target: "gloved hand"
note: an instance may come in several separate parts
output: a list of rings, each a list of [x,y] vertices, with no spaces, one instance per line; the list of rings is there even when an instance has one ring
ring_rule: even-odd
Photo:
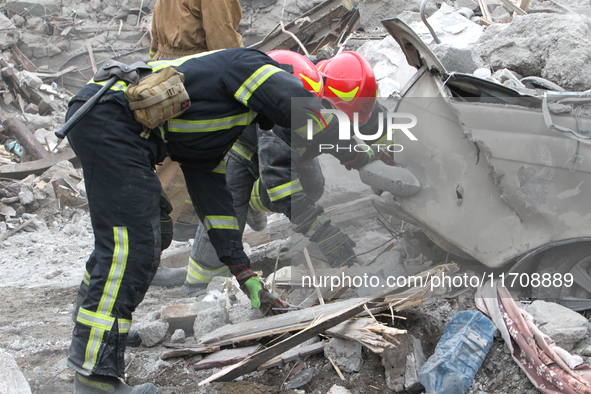
[[[250,277],[241,285],[241,289],[245,292],[251,301],[252,308],[260,309],[267,316],[282,313],[275,310],[274,308],[285,308],[285,305],[277,298],[270,293],[264,286],[258,277]]]
[[[168,215],[172,212],[173,208],[168,198],[163,189],[161,189],[160,204],[160,211],[161,233],[161,251],[167,249],[170,245],[173,239],[173,225],[172,218]]]
[[[390,153],[384,148],[374,147],[375,151],[375,157],[380,160],[386,164],[390,166],[394,166],[394,162],[392,157]]]
[[[355,169],[359,169],[361,168],[370,162],[377,159],[375,150],[372,148],[368,149],[358,152],[355,158],[349,161],[340,163],[345,166],[348,170]]]
[[[264,289],[263,288],[262,284],[259,278],[255,276],[256,277],[251,277],[244,283],[244,287],[247,288],[245,292],[251,301],[252,307],[257,309],[260,308],[261,304],[259,296],[259,292]]]
[[[357,262],[353,248],[356,244],[345,234],[341,232],[339,228],[329,223],[331,222],[326,222],[317,230],[310,236],[310,240],[317,243],[320,249],[327,259],[330,266],[334,268],[342,266],[345,262],[349,265],[351,265]]]

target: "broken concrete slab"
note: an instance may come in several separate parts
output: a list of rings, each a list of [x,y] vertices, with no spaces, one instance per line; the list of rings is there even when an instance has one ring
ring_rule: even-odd
[[[235,303],[229,310],[229,322],[232,324],[237,324],[243,322],[260,319],[264,317],[263,313],[259,309],[255,309],[249,304]]]
[[[421,0],[396,0],[385,2],[377,0],[361,0],[357,2],[360,12],[360,24],[363,29],[368,32],[375,30],[377,28],[382,29],[383,27],[380,22],[381,20],[385,19],[394,18],[405,11],[419,12],[420,10]],[[434,2],[428,2],[425,8],[425,12],[428,17],[438,10]]]
[[[473,47],[467,47],[461,48],[445,43],[440,44],[432,47],[433,52],[445,67],[448,72],[457,72],[471,74],[477,69],[486,66]]]
[[[5,394],[31,394],[31,390],[28,382],[19,368],[13,356],[1,349],[0,350],[0,393]]]
[[[591,19],[580,15],[530,14],[523,16],[517,17],[509,24],[505,25],[501,24],[490,26],[480,38],[476,49],[483,61],[494,69],[508,68],[524,76],[538,76],[549,80],[563,87],[568,90],[583,91],[591,88],[591,43],[588,39],[591,34]]]
[[[162,342],[165,338],[167,334],[169,327],[169,323],[162,321],[158,321],[154,322],[140,323],[134,326],[142,340],[142,345],[148,347],[152,347],[157,345]]]
[[[541,300],[535,300],[532,304],[524,306],[524,309],[534,317],[534,321],[543,333],[547,335],[555,341],[558,346],[568,351],[572,349],[577,342],[584,338],[588,330],[589,323],[586,318],[570,309],[558,304]]]
[[[383,367],[384,365],[387,387],[396,392],[410,391],[417,389],[420,384],[418,378],[418,373],[425,361],[425,358],[420,341],[410,334],[396,336],[399,341],[395,348],[386,349],[381,355]]]
[[[356,341],[338,338],[335,337],[330,340],[328,344],[324,347],[324,353],[326,357],[331,359],[340,369],[342,371],[350,373],[358,371],[359,368],[362,362],[362,348],[360,343]]]
[[[199,341],[204,335],[210,333],[227,324],[229,319],[228,312],[224,306],[218,303],[211,303],[211,307],[202,310],[198,312],[194,322],[193,329],[195,339]]]
[[[198,302],[188,304],[181,304],[167,305],[162,307],[161,310],[160,318],[168,323],[171,331],[175,331],[181,328],[186,334],[191,335],[193,334],[193,326],[198,313],[202,310],[207,307]]]

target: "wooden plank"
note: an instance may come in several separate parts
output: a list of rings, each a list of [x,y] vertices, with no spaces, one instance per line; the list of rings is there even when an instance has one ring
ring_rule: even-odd
[[[71,72],[76,71],[76,66],[70,66],[60,71],[53,73],[33,72],[32,74],[39,77],[39,78],[46,79],[54,79]]]
[[[164,360],[171,358],[180,357],[192,356],[196,355],[216,352],[220,350],[220,348],[216,346],[209,346],[207,347],[195,347],[193,348],[189,347],[185,347],[169,351],[162,354],[160,358]],[[171,344],[164,344],[161,346],[167,347],[171,346]]]
[[[13,136],[18,140],[23,147],[27,155],[31,157],[34,160],[45,159],[50,157],[50,153],[37,141],[33,134],[23,122],[17,118],[13,117],[4,121],[4,125],[9,132]]]
[[[29,174],[39,175],[60,161],[67,160],[71,162],[76,167],[80,164],[78,159],[72,150],[66,150],[65,152],[51,156],[47,158],[28,162],[18,163],[20,164],[4,165],[0,166],[0,174],[2,178],[19,179],[25,179]]]
[[[86,43],[86,48],[88,52],[91,63],[91,66],[93,70],[94,75],[95,74],[97,73],[97,69],[96,60],[95,60],[91,44],[90,43]]]
[[[503,3],[513,11],[519,15],[526,15],[527,13],[510,0],[501,0]]]
[[[492,20],[487,4],[486,0],[478,0],[478,3],[481,10],[482,16],[488,21],[492,21]]]
[[[369,300],[363,299],[319,321],[315,324],[284,340],[268,348],[249,357],[243,361],[235,365],[228,367],[204,380],[199,383],[199,387],[214,381],[230,381],[238,377],[256,370],[259,366],[277,356],[305,341],[314,337],[320,333],[358,314],[363,311],[363,307]]]
[[[330,315],[350,306],[358,303],[363,299],[355,298],[341,301],[330,304],[315,306],[315,307],[289,312],[282,314],[236,324],[224,326],[214,331],[203,336],[200,340],[200,344],[205,345],[212,345],[223,346],[247,340],[260,338],[273,335],[278,333],[301,330],[309,326],[314,321],[321,317]]]
[[[194,370],[199,370],[224,367],[228,365],[232,365],[242,361],[249,356],[262,348],[262,345],[255,345],[246,347],[222,350],[211,354],[201,360],[194,365]]]
[[[16,45],[12,45],[10,49],[13,55],[25,70],[33,73],[37,71],[37,68],[34,63],[31,62],[20,50]]]
[[[277,357],[261,365],[258,369],[261,370],[267,369],[287,363],[299,358],[304,358],[314,354],[321,353],[324,349],[327,343],[326,341],[320,341],[313,344],[289,350]]]
[[[520,7],[522,10],[527,11],[528,8],[530,4],[531,0],[521,0]]]

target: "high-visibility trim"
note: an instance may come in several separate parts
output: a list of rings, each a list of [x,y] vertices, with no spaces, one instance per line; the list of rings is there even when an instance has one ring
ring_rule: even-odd
[[[90,283],[90,273],[86,270],[85,270],[83,278],[83,282],[87,285],[91,284]]]
[[[131,328],[132,321],[128,319],[119,318],[118,321],[118,331],[120,334],[129,333],[130,328]]]
[[[192,204],[192,201],[190,195],[187,195],[187,198],[185,199],[185,203],[190,204]]]
[[[278,186],[271,189],[267,189],[268,196],[272,202],[279,200],[288,196],[292,194],[303,190],[302,186],[301,186],[299,178],[292,181]]]
[[[167,67],[174,67],[179,66],[188,61],[192,59],[199,58],[205,56],[210,55],[221,50],[214,50],[210,51],[201,53],[187,56],[174,59],[170,60],[160,60],[148,61],[147,65],[151,67],[155,73]]]
[[[214,215],[210,216],[205,216],[204,221],[204,225],[207,231],[211,229],[224,229],[239,230],[238,222],[236,217],[230,216],[217,216]]]
[[[323,123],[316,120],[316,122],[312,122],[313,126],[312,127],[312,132],[313,136],[326,129],[323,124]],[[308,126],[306,125],[294,130],[296,134],[305,139],[308,139]],[[327,125],[331,123],[334,119],[334,114],[325,114],[324,119]],[[307,114],[311,117],[316,118],[311,114]]]
[[[335,95],[341,99],[346,102],[348,102],[352,101],[355,97],[359,89],[359,85],[354,89],[348,92],[346,92],[340,91],[330,86],[327,87],[335,94]]]
[[[255,153],[254,151],[244,144],[238,141],[237,141],[232,145],[232,150],[249,161],[251,161],[251,160]]]
[[[104,315],[94,312],[88,310],[80,307],[76,320],[80,323],[88,326],[93,327],[107,331],[109,331],[112,329],[115,318],[108,315]]]
[[[226,174],[226,164],[225,160],[222,160],[218,165],[216,168],[214,168],[212,172],[216,173],[225,174]]]
[[[217,119],[199,120],[172,119],[168,121],[168,132],[186,133],[205,132],[210,132],[230,129],[237,126],[246,126],[250,124],[256,115],[255,111],[249,111],[249,112]]]
[[[319,215],[312,224],[309,229],[304,235],[309,238],[310,237],[323,225],[330,220],[326,216],[322,215]]]
[[[116,391],[115,385],[107,382],[102,382],[90,379],[81,374],[76,374],[76,379],[82,383],[83,383],[83,385],[95,388],[106,393],[112,393]]]
[[[271,212],[271,210],[267,208],[264,204],[260,195],[260,179],[257,179],[253,185],[253,186],[249,203],[250,208],[255,211],[262,211]]]
[[[347,241],[345,239],[344,241],[337,245],[332,249],[331,250],[326,252],[326,254],[330,254],[332,252],[337,249]],[[335,233],[335,234],[317,243],[319,245],[330,240],[334,237],[338,235],[339,235],[339,233]]]
[[[112,86],[111,86],[109,90],[120,91],[126,91],[127,87],[128,87],[127,83],[121,80],[119,80]],[[86,84],[91,84],[91,83],[103,86],[108,82],[108,80],[104,81],[97,82],[92,79]]]
[[[149,54],[149,60],[152,60],[154,56],[155,56],[157,52],[155,51],[150,51]]]
[[[239,88],[234,95],[235,98],[246,106],[249,99],[259,86],[270,77],[274,74],[280,72],[285,72],[277,67],[268,64],[263,66],[262,66],[253,73]]]
[[[213,277],[218,276],[229,276],[230,274],[229,268],[225,265],[221,267],[214,269],[207,269],[202,267],[194,260],[190,257],[188,268],[188,274],[186,279],[189,284],[206,284],[210,283]]]
[[[113,227],[114,239],[114,248],[111,266],[96,313],[97,316],[110,316],[116,299],[125,270],[129,251],[127,227]],[[89,371],[91,371],[96,363],[98,354],[102,340],[105,331],[109,331],[112,327],[112,323],[108,330],[105,327],[93,326],[88,340],[83,368]]]

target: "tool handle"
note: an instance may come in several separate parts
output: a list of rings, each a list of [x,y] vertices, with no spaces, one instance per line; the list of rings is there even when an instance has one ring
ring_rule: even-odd
[[[100,90],[81,106],[70,118],[55,134],[60,140],[64,139],[69,132],[82,118],[96,103],[102,96],[102,95],[112,87],[118,79],[118,76],[113,76]]]

